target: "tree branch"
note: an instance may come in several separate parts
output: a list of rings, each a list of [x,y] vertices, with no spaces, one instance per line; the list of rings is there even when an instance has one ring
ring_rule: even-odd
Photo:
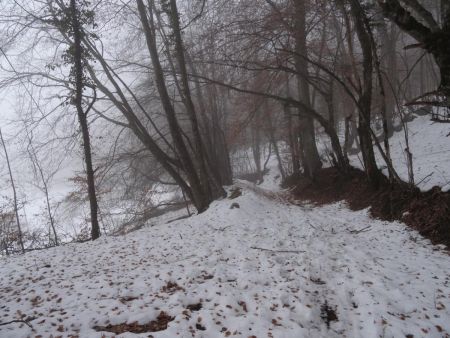
[[[418,41],[424,44],[431,32],[431,30],[422,24],[414,18],[412,14],[408,11],[400,4],[398,0],[377,0],[377,1],[383,12],[384,16],[398,25],[398,27],[410,35]]]

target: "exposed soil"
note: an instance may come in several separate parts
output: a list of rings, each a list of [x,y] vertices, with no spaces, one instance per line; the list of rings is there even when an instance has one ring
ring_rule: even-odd
[[[202,303],[198,303],[194,304],[190,304],[185,307],[192,312],[201,310],[202,308]]]
[[[166,285],[165,285],[161,288],[161,292],[163,292],[169,294],[173,294],[178,291],[184,291],[185,289],[177,284],[176,282],[168,281]]]
[[[240,187],[236,187],[232,189],[231,188],[230,193],[228,197],[230,199],[234,199],[242,195],[242,191]]]
[[[329,330],[330,326],[330,323],[334,321],[338,321],[338,317],[335,308],[334,308],[330,306],[329,305],[327,301],[325,301],[325,303],[321,305],[321,317],[322,319],[326,324]]]
[[[368,185],[364,172],[357,169],[352,169],[348,177],[344,177],[336,168],[325,168],[320,171],[314,181],[303,176],[289,177],[285,183],[285,187],[295,187],[292,191],[294,199],[307,200],[319,205],[327,204],[345,200],[352,210],[360,210],[370,207],[370,212],[373,217],[389,221],[398,220],[402,221],[416,230],[436,244],[445,244],[448,248],[450,244],[450,193],[441,191],[440,187],[435,187],[428,191],[422,192],[416,188],[398,184],[391,185],[383,175],[379,188],[375,190]]]
[[[117,334],[121,334],[127,332],[135,333],[139,333],[156,332],[166,330],[168,326],[168,323],[174,320],[174,317],[169,316],[168,314],[163,311],[162,310],[156,319],[147,324],[139,324],[136,322],[129,324],[125,323],[121,324],[104,326],[97,326],[93,328],[99,332],[111,332]]]

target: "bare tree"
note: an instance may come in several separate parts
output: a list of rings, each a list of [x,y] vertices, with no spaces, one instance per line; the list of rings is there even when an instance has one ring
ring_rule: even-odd
[[[31,136],[29,131],[27,129],[27,133],[28,145],[27,150],[34,169],[36,178],[41,181],[41,184],[36,184],[43,193],[44,193],[49,224],[49,235],[50,241],[49,245],[52,245],[51,236],[51,231],[53,234],[53,241],[54,245],[58,246],[59,242],[55,224],[55,221],[50,201],[49,186],[49,181],[53,175],[53,173],[47,176],[45,174],[44,169],[40,160],[37,152],[33,144],[32,136]]]
[[[16,187],[14,181],[12,172],[11,165],[7,149],[3,136],[2,132],[0,127],[0,141],[1,141],[5,156],[7,164],[10,179],[11,187],[13,192],[14,212],[15,212],[17,228],[19,237],[19,241],[22,252],[23,254],[25,251],[25,249],[23,241],[23,235],[20,221],[18,204]]]
[[[100,229],[98,219],[98,203],[96,193],[93,163],[92,159],[91,142],[87,117],[94,104],[96,99],[95,88],[88,84],[88,80],[86,76],[86,65],[90,56],[88,52],[82,45],[82,41],[85,33],[81,24],[93,22],[93,13],[85,8],[79,8],[76,0],[71,0],[68,8],[62,1],[56,1],[59,9],[49,8],[53,13],[53,18],[50,22],[60,31],[62,35],[67,37],[67,42],[69,47],[63,56],[65,62],[71,66],[69,85],[72,92],[70,103],[75,106],[82,136],[87,185],[90,208],[91,238],[94,240],[100,237]],[[83,93],[87,87],[93,88],[94,95],[86,110],[83,106]],[[79,7],[86,7],[86,3],[82,1]]]
[[[447,1],[441,1],[441,9],[440,7],[441,16],[440,20],[433,17],[432,13],[416,0],[405,0],[403,5],[397,0],[378,0],[378,3],[382,10],[385,17],[395,23],[398,27],[418,41],[418,45],[410,46],[410,48],[417,47],[422,48],[432,55],[440,70],[441,81],[438,90],[442,92],[446,97],[450,96],[450,49],[448,43],[450,39],[450,3]],[[442,24],[437,24],[439,20]]]
[[[164,72],[162,68],[156,43],[155,28],[153,16],[152,4],[147,10],[142,0],[137,0],[138,9],[154,71],[155,81],[170,130],[172,139],[184,170],[189,182],[194,203],[200,212],[205,210],[213,199],[224,195],[224,190],[220,187],[214,174],[207,170],[208,162],[199,131],[196,114],[190,93],[180,29],[178,18],[178,13],[175,0],[170,2],[169,15],[175,37],[175,41],[176,56],[182,79],[182,91],[181,95],[188,114],[194,136],[195,152],[194,161],[190,154],[182,136],[182,131],[167,89]]]
[[[300,55],[307,55],[308,51],[306,41],[307,41],[306,24],[306,0],[294,0],[294,8],[295,22],[294,26],[295,46],[295,52],[294,56],[299,96],[299,99],[306,107],[311,108],[311,103],[310,92],[308,80],[308,62]],[[305,172],[310,178],[314,178],[316,172],[322,165],[318,152],[315,138],[314,121],[312,117],[307,113],[305,113],[303,108],[299,108],[301,150]]]

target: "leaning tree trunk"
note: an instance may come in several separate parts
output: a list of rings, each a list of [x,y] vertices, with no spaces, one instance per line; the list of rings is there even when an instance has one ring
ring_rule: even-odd
[[[191,59],[188,53],[186,53],[186,60],[193,75],[193,82],[198,104],[198,109],[200,117],[199,125],[201,126],[204,143],[209,162],[209,166],[216,177],[218,177],[221,185],[232,185],[232,171],[229,159],[228,149],[225,134],[220,124],[218,113],[217,92],[215,85],[211,85],[207,86],[206,91],[209,102],[208,108],[210,112],[209,117],[207,114],[207,105],[202,88],[199,81],[198,72]]]
[[[209,188],[204,186],[203,173],[199,176],[193,160],[184,141],[182,131],[177,119],[174,106],[173,107],[165,81],[164,71],[160,62],[158,49],[156,43],[155,29],[151,11],[148,18],[146,8],[142,0],[137,0],[138,10],[153,68],[155,83],[158,91],[168,124],[171,136],[188,182],[189,182],[190,190],[192,201],[199,212],[203,212],[207,209],[213,198]]]
[[[87,116],[82,107],[82,98],[84,86],[83,79],[83,65],[81,39],[81,29],[76,6],[76,0],[71,0],[70,4],[73,34],[73,42],[75,86],[75,92],[74,103],[76,107],[79,122],[83,139],[83,147],[85,160],[88,191],[90,205],[91,223],[91,238],[94,240],[100,237],[100,229],[98,219],[98,205],[95,188],[94,171],[92,161],[91,145],[88,125]]]
[[[225,196],[226,194],[220,183],[213,169],[203,142],[199,127],[196,111],[192,98],[187,70],[183,41],[181,35],[181,28],[179,20],[179,15],[176,0],[170,0],[170,10],[169,15],[175,42],[175,52],[180,74],[182,91],[181,96],[189,118],[191,126],[195,148],[194,158],[196,162],[196,166],[203,186],[203,190],[211,195],[210,199],[214,199]]]

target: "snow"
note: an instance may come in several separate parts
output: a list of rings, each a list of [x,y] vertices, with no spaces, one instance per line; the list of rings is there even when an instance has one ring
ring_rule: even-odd
[[[426,191],[435,186],[440,186],[443,191],[450,191],[450,166],[449,162],[450,156],[450,123],[440,123],[432,121],[430,115],[425,116],[415,116],[415,119],[407,124],[409,133],[410,150],[413,155],[413,163],[415,182],[422,191]],[[405,143],[405,139],[403,130],[397,132],[389,139],[391,150],[391,155],[395,169],[403,180],[408,181],[407,163],[404,150],[406,148]],[[361,168],[361,160],[355,155],[350,157],[351,164],[356,167]],[[383,159],[375,147],[377,162],[380,167],[386,167]],[[384,174],[388,174],[387,169],[383,169]]]
[[[124,236],[104,237],[94,242],[67,245],[43,251],[30,252],[23,256],[4,258],[0,261],[0,322],[18,319],[21,314],[36,318],[30,321],[35,331],[21,322],[0,327],[0,337],[88,337],[113,337],[113,333],[97,332],[92,327],[136,321],[146,323],[156,318],[161,310],[175,318],[164,331],[141,334],[125,333],[115,337],[277,337],[406,337],[446,337],[450,333],[450,260],[447,253],[401,223],[392,223],[370,219],[366,211],[352,212],[342,203],[317,207],[289,200],[286,193],[271,190],[245,182],[236,182],[244,194],[236,199],[215,201],[206,212],[184,219],[176,219],[185,214],[182,210],[151,220],[146,227]],[[330,322],[328,328],[322,314],[325,301],[335,312],[339,320]],[[186,310],[187,305],[199,303],[203,305],[199,311]],[[178,283],[179,289],[163,290],[167,282]],[[229,209],[232,203],[239,203],[239,208]]]
[[[318,207],[291,200],[287,192],[278,187],[281,181],[276,160],[273,155],[268,162],[269,171],[259,186],[239,180],[230,189],[241,187],[243,196],[214,202],[205,213],[187,218],[183,209],[151,220],[141,229],[123,236],[106,236],[94,242],[68,244],[60,247],[0,259],[0,323],[26,316],[34,330],[21,322],[0,326],[0,337],[113,337],[114,333],[98,332],[93,327],[136,322],[144,324],[154,320],[162,310],[174,318],[166,330],[141,334],[125,333],[115,337],[281,337],[450,337],[450,258],[442,247],[434,245],[400,222],[387,222],[371,219],[366,211],[352,212],[342,203]],[[450,153],[450,125],[431,122],[428,116],[419,116],[408,124],[416,180],[423,191],[437,184],[450,191],[450,169],[447,158]],[[407,179],[403,132],[397,132],[390,140],[393,162],[401,177]],[[338,317],[326,323],[325,303]],[[202,303],[202,308],[197,311],[187,309],[190,305]],[[176,283],[179,287],[166,289],[168,283]],[[359,166],[359,160],[354,156],[351,163]],[[229,208],[236,202],[240,207]]]
[[[267,164],[268,172],[264,175],[263,180],[258,186],[259,187],[267,191],[278,192],[282,189],[281,188],[280,186],[282,182],[282,178],[279,171],[277,158],[275,156],[271,156],[269,159]],[[280,146],[284,146],[283,144]]]
[[[449,162],[450,156],[450,123],[439,123],[431,121],[429,116],[419,116],[408,124],[410,139],[410,147],[413,154],[413,164],[415,177],[415,181],[421,190],[425,191],[430,189],[434,186],[440,186],[444,192],[450,190],[450,166]],[[392,156],[396,170],[398,170],[400,177],[407,181],[408,177],[407,171],[406,160],[403,150],[405,147],[405,142],[403,132],[398,132],[389,140],[392,147]]]

